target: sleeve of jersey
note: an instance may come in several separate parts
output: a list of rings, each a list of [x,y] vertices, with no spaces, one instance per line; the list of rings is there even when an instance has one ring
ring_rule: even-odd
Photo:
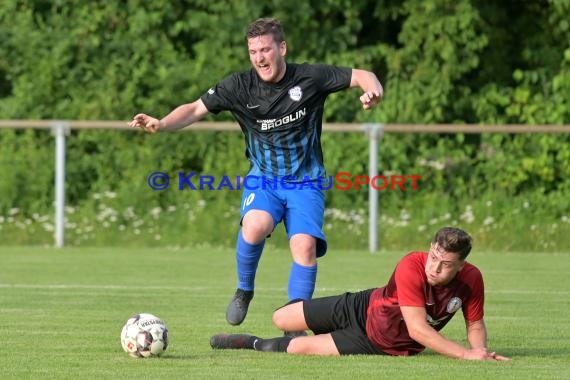
[[[208,111],[214,114],[217,114],[222,111],[228,110],[232,110],[232,106],[236,103],[235,96],[236,90],[237,77],[232,75],[227,77],[206,92],[200,98],[208,110]]]
[[[348,88],[350,85],[352,74],[352,68],[340,67],[322,64],[313,64],[311,67],[313,77],[319,88],[322,92],[333,93]]]
[[[471,289],[471,295],[468,301],[464,304],[462,309],[465,319],[471,321],[477,321],[482,319],[484,315],[484,284],[482,274],[476,267],[472,267],[469,271],[468,275],[466,279]]]
[[[400,306],[406,306],[425,307],[426,301],[424,291],[424,283],[423,279],[424,268],[422,264],[416,260],[414,260],[414,255],[409,255],[404,257],[397,266],[395,272],[395,279],[397,291],[398,302]]]

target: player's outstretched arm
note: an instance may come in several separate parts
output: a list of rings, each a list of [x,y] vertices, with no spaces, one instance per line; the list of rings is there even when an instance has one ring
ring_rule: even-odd
[[[383,88],[375,74],[369,71],[358,69],[352,69],[352,74],[350,87],[360,87],[363,92],[363,94],[359,97],[364,109],[369,109],[371,108],[380,102],[383,96]]]
[[[411,338],[426,347],[445,356],[458,359],[475,360],[508,360],[508,359],[493,352],[488,352],[485,347],[478,347],[469,349],[453,341],[446,338],[430,326],[426,320],[426,313],[425,308],[419,307],[401,306],[401,310],[409,333]]]
[[[149,133],[155,133],[159,131],[171,131],[183,128],[201,119],[209,113],[206,107],[200,99],[194,101],[196,102],[184,104],[176,108],[162,119],[160,120],[151,116],[142,113],[135,115],[129,126],[134,128],[138,127]]]

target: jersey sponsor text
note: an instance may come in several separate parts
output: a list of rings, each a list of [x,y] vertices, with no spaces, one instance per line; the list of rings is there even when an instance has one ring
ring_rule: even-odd
[[[303,109],[279,119],[274,119],[258,120],[257,122],[261,124],[261,131],[265,131],[285,125],[302,118],[306,115],[306,108]]]

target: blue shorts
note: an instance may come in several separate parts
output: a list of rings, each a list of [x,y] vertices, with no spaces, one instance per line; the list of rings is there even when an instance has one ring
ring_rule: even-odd
[[[255,181],[249,181],[249,186],[244,188],[242,197],[241,210],[241,219],[249,210],[262,210],[267,212],[272,216],[275,226],[283,221],[289,240],[293,235],[301,233],[311,235],[317,239],[316,256],[320,257],[326,254],[327,244],[325,235],[322,230],[324,217],[325,196],[322,190],[316,187],[311,187],[300,188],[299,184],[290,184],[296,189],[286,189],[281,186],[260,186],[255,186]]]

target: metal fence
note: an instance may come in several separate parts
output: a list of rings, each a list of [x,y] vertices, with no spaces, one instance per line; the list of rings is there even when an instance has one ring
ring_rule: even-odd
[[[363,133],[369,139],[369,179],[378,175],[378,165],[379,143],[384,133],[458,133],[471,134],[494,133],[510,134],[521,133],[570,133],[570,125],[479,125],[457,124],[433,124],[429,125],[369,123],[363,124],[337,123],[324,123],[322,132],[340,132]],[[65,162],[66,152],[65,143],[66,137],[71,129],[114,129],[119,130],[130,129],[125,121],[91,121],[69,120],[0,120],[0,128],[21,129],[27,128],[51,130],[55,138],[55,222],[54,243],[56,247],[63,247],[65,243],[65,219],[64,215],[65,205]],[[378,191],[371,188],[369,192],[369,249],[372,253],[378,249]],[[197,131],[241,131],[238,125],[232,122],[197,122],[190,127],[182,130],[186,132]]]

